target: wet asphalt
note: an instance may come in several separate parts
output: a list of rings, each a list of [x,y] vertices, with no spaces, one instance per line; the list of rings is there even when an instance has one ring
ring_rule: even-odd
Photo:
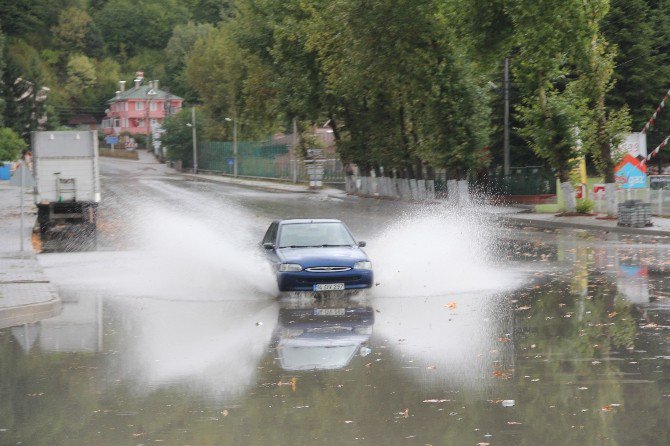
[[[104,195],[97,247],[88,251],[43,253],[37,257],[64,300],[62,314],[39,323],[0,330],[0,445],[243,445],[665,445],[670,438],[670,240],[570,230],[511,229],[492,222],[474,208],[462,210],[366,199],[337,199],[321,195],[262,192],[223,184],[192,182],[149,165],[102,159]],[[257,245],[272,219],[291,217],[324,217],[344,219],[359,239],[367,240],[378,284],[370,292],[354,296],[290,296],[278,300],[273,278]]]

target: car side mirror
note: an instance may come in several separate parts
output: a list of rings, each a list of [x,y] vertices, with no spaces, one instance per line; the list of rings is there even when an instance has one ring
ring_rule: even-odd
[[[266,242],[262,244],[262,245],[264,249],[274,249],[274,244],[270,242]]]
[[[359,241],[358,244],[359,247],[364,247],[366,246],[366,242],[364,241]]]

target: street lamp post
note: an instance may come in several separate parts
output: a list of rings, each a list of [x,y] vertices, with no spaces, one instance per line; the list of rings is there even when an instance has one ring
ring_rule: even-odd
[[[146,102],[147,110],[146,114],[147,118],[147,123],[146,121],[147,129],[147,135],[146,140],[147,150],[149,150],[151,146],[151,137],[152,131],[150,123],[151,123],[150,118],[150,111],[151,101],[153,97],[157,94],[151,85],[146,94],[147,96],[147,104]]]
[[[198,169],[198,155],[197,151],[196,128],[196,122],[195,107],[191,107],[191,116],[192,120],[191,124],[192,130],[193,157],[193,173],[197,175]]]
[[[225,118],[226,121],[232,121],[233,125],[233,176],[236,177],[238,176],[238,157],[237,134],[237,125],[236,112],[233,113],[233,118]]]

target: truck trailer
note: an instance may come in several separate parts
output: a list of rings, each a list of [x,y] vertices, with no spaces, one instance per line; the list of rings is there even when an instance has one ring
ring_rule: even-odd
[[[49,241],[63,241],[71,240],[73,236],[84,236],[95,239],[98,206],[101,199],[98,160],[98,144],[97,131],[78,131],[39,131],[31,133],[31,146],[33,153],[33,169],[35,180],[35,200],[38,212],[36,229],[40,232],[43,248],[48,248]]]

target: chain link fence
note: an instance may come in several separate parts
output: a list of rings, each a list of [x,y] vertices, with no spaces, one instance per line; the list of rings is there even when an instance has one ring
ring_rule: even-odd
[[[302,159],[296,159],[292,154],[289,144],[270,142],[256,142],[242,141],[237,143],[237,152],[238,175],[246,177],[267,178],[303,182],[309,180],[305,163]],[[235,156],[232,142],[204,141],[198,144],[198,160],[199,170],[222,174],[233,175],[234,171]],[[327,183],[344,183],[344,171],[341,161],[334,156],[318,160],[324,167],[323,181]]]

